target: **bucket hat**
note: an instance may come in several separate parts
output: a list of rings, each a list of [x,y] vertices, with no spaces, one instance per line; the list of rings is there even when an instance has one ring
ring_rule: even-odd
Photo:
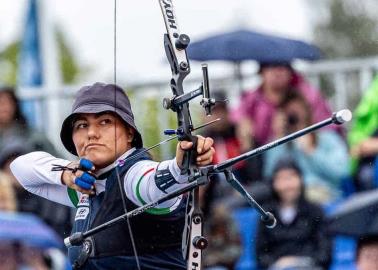
[[[114,84],[108,84],[97,82],[92,85],[82,87],[77,94],[72,109],[71,113],[63,122],[60,134],[61,141],[66,149],[71,153],[77,156],[76,149],[72,139],[73,122],[77,115],[84,113],[94,113],[94,114],[108,111],[112,112],[119,116],[126,124],[135,130],[134,138],[132,142],[132,147],[141,148],[143,144],[141,135],[136,126],[134,120],[134,116],[131,107],[129,99],[122,88]]]

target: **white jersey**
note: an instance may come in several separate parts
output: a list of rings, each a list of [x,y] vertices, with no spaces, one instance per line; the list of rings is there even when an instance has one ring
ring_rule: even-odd
[[[30,192],[55,202],[72,207],[76,207],[70,197],[67,187],[61,181],[62,171],[52,171],[53,164],[66,166],[72,161],[57,158],[45,152],[37,151],[21,156],[17,158],[11,163],[10,167],[14,175],[23,187]],[[140,206],[154,201],[160,198],[166,194],[157,187],[155,183],[155,175],[157,170],[168,169],[177,182],[166,190],[168,192],[175,190],[187,184],[187,176],[181,175],[180,170],[175,159],[159,163],[154,161],[146,160],[140,161],[136,163],[130,168],[125,176],[124,183],[124,188],[126,195],[135,205]],[[133,152],[136,148],[133,148],[128,151],[112,164],[96,172],[95,176],[99,176],[111,170],[118,165],[120,160],[123,160]],[[181,196],[167,201],[159,205],[157,208],[167,208],[173,211],[181,200]],[[97,195],[105,190],[106,179],[97,179],[95,185]],[[80,192],[76,192],[77,198],[81,197]]]

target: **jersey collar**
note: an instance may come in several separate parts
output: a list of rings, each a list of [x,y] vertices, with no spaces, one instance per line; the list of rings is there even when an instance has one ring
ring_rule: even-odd
[[[95,173],[96,177],[98,177],[104,174],[105,174],[110,171],[114,168],[120,164],[120,162],[127,158],[127,157],[133,153],[136,149],[135,147],[134,147],[130,149],[123,154],[112,163],[106,167],[99,170]]]

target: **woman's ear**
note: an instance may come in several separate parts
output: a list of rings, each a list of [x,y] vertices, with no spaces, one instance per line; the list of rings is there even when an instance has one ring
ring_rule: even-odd
[[[134,129],[132,127],[128,127],[127,130],[128,140],[126,140],[130,143],[132,143],[134,139],[135,133]]]

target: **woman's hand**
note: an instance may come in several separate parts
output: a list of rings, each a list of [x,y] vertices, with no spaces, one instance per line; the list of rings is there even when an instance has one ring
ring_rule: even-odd
[[[298,138],[296,141],[296,145],[305,153],[309,155],[311,155],[316,149],[316,141],[315,134],[313,133],[309,133],[311,134],[308,134]]]
[[[352,147],[352,148],[350,151],[351,155],[356,158],[360,158],[365,157],[374,156],[378,155],[378,138],[367,138],[367,139]]]
[[[248,119],[247,118],[243,118],[237,123],[236,128],[236,136],[240,143],[240,147],[242,152],[245,152],[250,150],[253,146],[253,142],[254,130],[252,122]]]
[[[276,112],[277,113],[273,116],[272,123],[272,127],[273,139],[277,139],[281,138],[286,135],[287,123],[287,117],[283,111],[280,110]]]
[[[76,171],[67,170],[63,171],[61,178],[62,183],[67,186],[75,190],[85,194],[91,195],[95,195],[95,186],[94,186],[96,179],[91,173],[95,168],[92,162],[86,159],[82,159],[79,161],[75,161],[69,164],[67,167],[72,168],[77,168]]]
[[[211,164],[215,151],[213,144],[214,142],[212,138],[208,137],[202,137],[204,136],[197,135],[197,165],[199,166],[203,166]],[[182,141],[177,144],[176,155],[176,159],[177,163],[180,168],[182,167],[183,155],[184,157],[185,150],[188,150],[192,148],[193,144],[194,143],[186,141]]]

